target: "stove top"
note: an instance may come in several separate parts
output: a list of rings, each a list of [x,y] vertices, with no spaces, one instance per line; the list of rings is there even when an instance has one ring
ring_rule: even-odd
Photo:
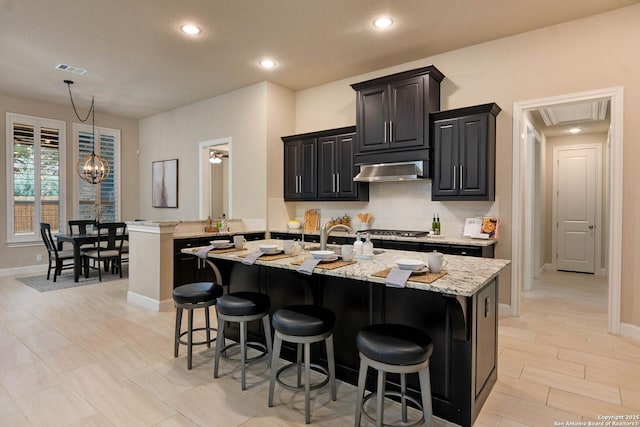
[[[398,230],[374,229],[370,229],[372,230],[364,231],[369,233],[372,237],[377,236],[383,236],[404,237],[419,237],[428,235],[430,233],[427,231],[420,231]]]

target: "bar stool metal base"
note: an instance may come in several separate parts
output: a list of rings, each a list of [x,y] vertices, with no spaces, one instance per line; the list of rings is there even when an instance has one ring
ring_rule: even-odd
[[[187,360],[188,370],[192,370],[192,347],[196,345],[206,345],[210,347],[212,342],[216,341],[216,337],[211,338],[211,331],[215,331],[218,329],[210,327],[209,307],[216,305],[216,299],[198,303],[174,303],[176,308],[176,317],[174,341],[174,358],[178,357],[180,343],[187,346]],[[205,311],[205,327],[193,328],[193,310],[203,308]],[[199,331],[206,331],[206,339],[201,341],[193,342],[193,333]],[[186,331],[182,331],[181,326],[183,310],[187,310],[188,316],[188,323]],[[187,334],[187,340],[182,339]]]
[[[329,383],[331,391],[331,400],[336,402],[335,365],[332,330],[320,335],[308,336],[297,336],[284,334],[276,330],[275,334],[272,357],[268,401],[268,406],[273,408],[273,400],[276,381],[285,388],[291,390],[305,390],[305,423],[310,424],[310,391],[321,387]],[[298,352],[297,356],[298,362],[284,366],[283,368],[277,369],[279,357],[283,341],[285,341],[298,344]],[[310,359],[310,343],[325,341],[328,365],[328,369],[315,364],[311,364]],[[279,378],[280,374],[291,367],[298,367],[298,386],[292,386],[285,383]],[[310,373],[312,366],[327,376],[323,382],[314,385],[310,384]],[[304,384],[301,384],[301,374],[302,366],[304,366]],[[301,364],[301,348],[304,347],[304,362]]]
[[[361,415],[379,427],[383,426],[396,427],[409,427],[419,425],[424,421],[426,427],[431,427],[432,410],[429,365],[430,358],[418,364],[408,365],[393,365],[375,361],[360,353],[360,366],[356,402],[355,426],[360,427]],[[401,401],[402,422],[395,424],[385,424],[383,419],[384,415],[384,396],[399,396]],[[422,403],[406,394],[406,373],[419,373]],[[397,373],[401,375],[401,392],[385,391],[386,378],[386,373]],[[378,370],[377,383],[377,391],[365,396],[366,377],[369,367]],[[407,401],[410,401],[422,410],[424,416],[415,421],[408,422],[407,417]],[[367,401],[376,396],[376,417],[374,418],[364,411],[364,406]]]
[[[214,372],[214,378],[218,378],[219,362],[222,353],[226,359],[230,359],[226,355],[227,350],[236,346],[240,346],[241,382],[241,389],[246,391],[246,365],[266,358],[268,362],[272,352],[271,345],[271,329],[269,315],[268,311],[263,312],[251,315],[227,315],[219,312],[217,313],[218,319],[217,340],[215,353]],[[266,345],[258,342],[251,341],[247,342],[247,322],[263,319],[263,324],[265,335],[265,341]],[[240,342],[235,342],[225,346],[224,329],[225,322],[232,322],[239,323],[240,327]],[[247,359],[247,347],[253,348],[258,347],[262,353]]]

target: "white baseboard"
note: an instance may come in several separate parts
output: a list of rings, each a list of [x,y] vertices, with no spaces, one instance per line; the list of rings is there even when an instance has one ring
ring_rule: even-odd
[[[173,300],[165,300],[161,301],[154,299],[148,297],[128,290],[127,297],[127,301],[131,303],[135,304],[147,309],[160,312],[165,311],[169,311],[173,310],[174,306]]]
[[[622,336],[631,338],[635,340],[640,341],[640,326],[632,324],[625,323],[621,323],[620,326],[620,335]]]
[[[11,276],[20,276],[40,273],[44,272],[46,275],[47,268],[47,264],[41,264],[29,266],[8,268],[4,269],[0,269],[0,277]]]
[[[502,303],[500,303],[498,307],[499,313],[499,317],[511,317],[512,315],[511,305]]]

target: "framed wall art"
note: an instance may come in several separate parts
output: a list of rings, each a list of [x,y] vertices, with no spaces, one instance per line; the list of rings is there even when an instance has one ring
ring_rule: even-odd
[[[178,208],[178,159],[158,161],[152,162],[152,207],[161,208]]]

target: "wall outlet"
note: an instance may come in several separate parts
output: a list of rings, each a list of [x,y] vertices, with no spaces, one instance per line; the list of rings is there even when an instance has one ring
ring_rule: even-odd
[[[37,254],[36,256],[36,260],[37,262],[41,262],[43,258],[42,254]]]

